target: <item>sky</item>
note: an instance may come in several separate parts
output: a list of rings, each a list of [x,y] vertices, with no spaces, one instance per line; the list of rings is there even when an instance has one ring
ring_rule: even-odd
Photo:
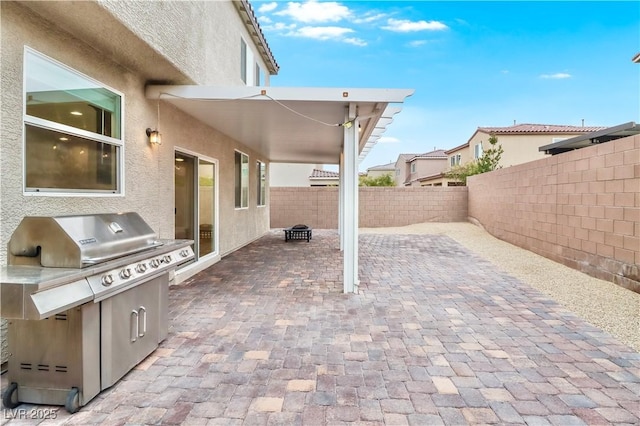
[[[519,123],[598,126],[612,126],[631,121],[640,121],[640,65],[631,61],[640,50],[640,2],[548,1],[535,2],[481,1],[264,1],[251,0],[251,4],[270,48],[281,70],[270,79],[271,86],[363,88],[409,88],[416,92],[404,102],[401,111],[360,166],[361,172],[372,166],[395,162],[400,153],[423,153],[438,149],[449,149],[466,143],[479,126],[504,127]]]

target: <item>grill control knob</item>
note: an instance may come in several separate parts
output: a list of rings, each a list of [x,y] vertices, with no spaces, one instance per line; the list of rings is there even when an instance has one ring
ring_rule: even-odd
[[[114,280],[112,275],[108,274],[109,275],[104,275],[101,280],[102,285],[105,286],[110,286],[113,282]]]
[[[181,251],[180,250],[180,255],[185,258],[189,256],[189,250],[185,249]]]
[[[165,255],[163,258],[164,263],[168,263],[167,264],[171,262],[172,260],[172,259],[171,255]]]
[[[124,268],[126,269],[122,269],[119,274],[122,279],[126,279],[131,277],[131,270],[128,268]]]
[[[144,273],[147,269],[147,268],[146,264],[142,263],[141,263],[137,265],[135,269],[137,273]]]
[[[150,266],[153,268],[158,268],[160,266],[160,262],[159,260],[154,258],[150,262]]]

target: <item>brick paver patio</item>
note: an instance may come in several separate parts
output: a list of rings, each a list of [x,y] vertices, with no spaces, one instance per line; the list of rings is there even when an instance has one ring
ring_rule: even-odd
[[[170,335],[147,360],[72,416],[60,409],[56,418],[42,424],[338,425],[347,423],[400,425],[485,424],[573,425],[590,424],[640,424],[640,355],[601,330],[596,329],[530,287],[501,272],[444,235],[360,235],[360,295],[342,294],[342,260],[336,231],[315,231],[311,242],[285,242],[282,232],[275,231],[229,256],[187,282],[170,289]],[[5,410],[3,424],[34,424],[10,419]]]

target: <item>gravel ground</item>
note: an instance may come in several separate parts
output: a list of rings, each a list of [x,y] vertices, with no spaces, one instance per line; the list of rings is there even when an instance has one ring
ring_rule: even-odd
[[[403,227],[377,228],[360,228],[360,233],[383,234],[442,234],[448,236],[470,250],[496,265],[501,270],[515,277],[545,294],[566,308],[595,326],[608,332],[622,342],[640,352],[640,295],[610,282],[597,279],[494,237],[479,227],[470,223],[422,223]]]

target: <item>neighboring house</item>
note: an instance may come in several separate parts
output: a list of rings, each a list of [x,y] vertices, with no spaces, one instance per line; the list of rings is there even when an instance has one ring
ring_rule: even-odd
[[[489,148],[488,140],[491,135],[495,135],[504,151],[500,161],[500,166],[507,167],[543,158],[546,154],[537,150],[540,146],[561,141],[579,135],[603,129],[605,127],[589,126],[591,127],[560,125],[536,124],[528,124],[524,123],[506,127],[479,127],[467,142],[446,152],[449,159],[449,166],[466,163],[481,157],[485,149]]]
[[[409,170],[410,165],[409,165],[407,160],[421,154],[399,154],[397,159],[395,163],[395,174],[394,178],[397,186],[404,186]]]
[[[161,238],[193,238],[196,261],[176,272],[176,281],[183,280],[265,234],[270,229],[268,178],[270,163],[341,164],[342,245],[345,254],[344,291],[357,291],[357,165],[360,156],[375,142],[372,135],[387,125],[406,97],[414,92],[409,89],[270,87],[270,79],[279,69],[248,1],[144,2],[132,1],[37,2],[0,1],[1,35],[2,102],[0,155],[2,175],[0,194],[2,200],[0,247],[7,247],[8,240],[24,215],[58,215],[137,211]],[[304,111],[310,120],[281,107],[284,102],[293,111]],[[7,265],[6,250],[0,250],[0,265]],[[321,125],[312,117],[322,117],[335,125]],[[162,144],[151,143],[159,131]]]
[[[340,176],[338,172],[320,169],[314,169],[308,179],[310,183],[310,186],[315,187],[338,186]]]
[[[444,149],[436,149],[436,150],[422,154],[416,155],[407,159],[406,162],[407,166],[405,170],[406,175],[403,184],[405,186],[421,186],[421,181],[426,178],[440,173],[447,169],[447,156]]]
[[[386,175],[391,175],[395,180],[395,167],[396,163],[392,162],[387,164],[375,166],[368,168],[365,175],[369,178],[377,178]]]

